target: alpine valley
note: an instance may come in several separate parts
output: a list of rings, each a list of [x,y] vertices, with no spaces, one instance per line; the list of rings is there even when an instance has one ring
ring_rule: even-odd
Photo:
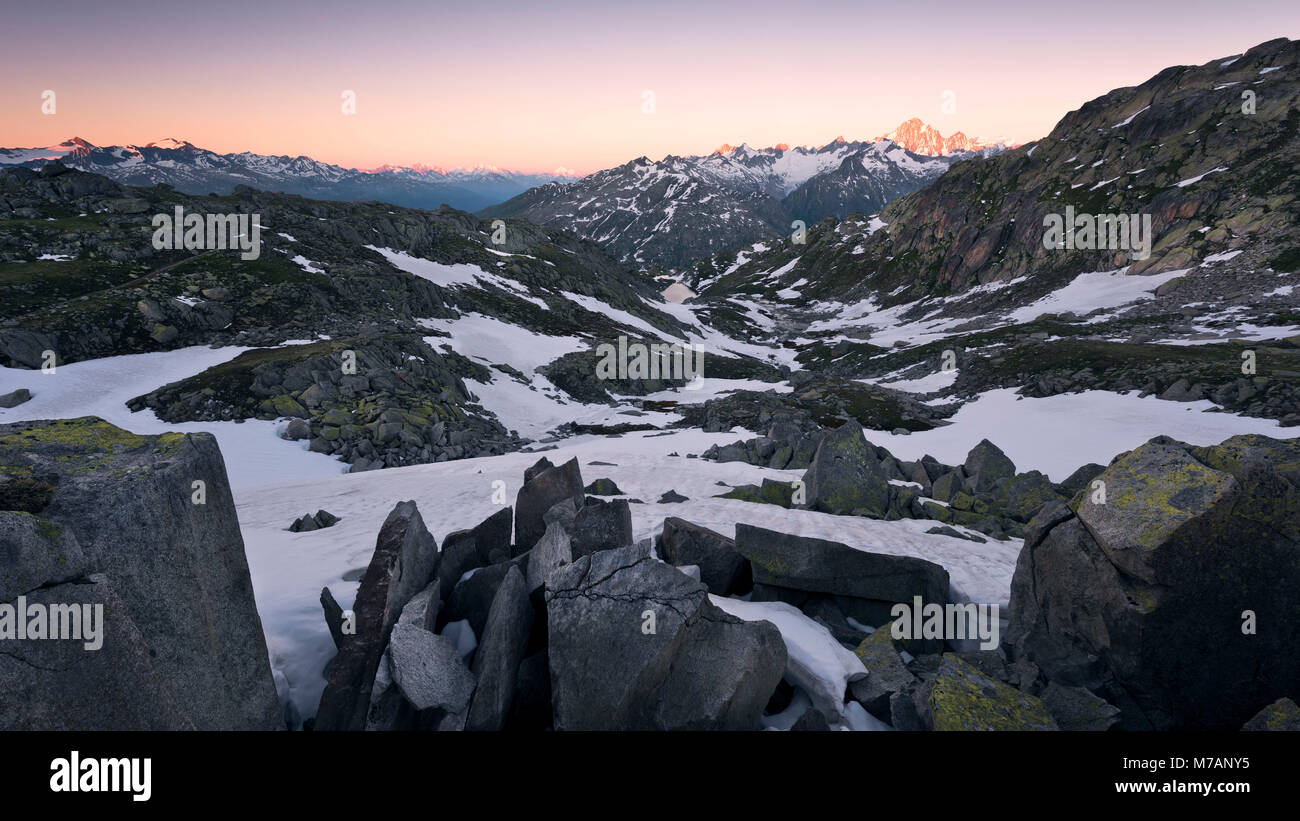
[[[493,729],[1218,730],[1300,728],[1300,439],[1300,42],[1279,38],[1197,66],[1176,65],[1085,103],[1033,143],[988,145],[911,120],[878,139],[637,159],[578,179],[404,169],[350,170],[301,158],[211,153],[185,143],[0,150],[0,519],[0,601],[57,602],[70,591],[105,605],[105,650],[87,655],[66,642],[0,643],[0,726],[7,729],[274,728],[329,730]],[[258,215],[261,254],[156,249],[154,217]],[[1067,214],[1149,216],[1146,253],[1093,231],[1045,245],[1045,225]],[[1001,615],[966,637],[898,632],[899,613],[918,603]],[[603,367],[609,352],[702,362],[702,369]]]

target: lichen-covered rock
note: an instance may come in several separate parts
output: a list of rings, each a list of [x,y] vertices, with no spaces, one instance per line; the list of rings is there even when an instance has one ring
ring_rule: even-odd
[[[157,703],[161,722],[170,709],[198,729],[277,729],[285,723],[274,687],[264,635],[254,599],[241,533],[220,449],[209,433],[138,436],[94,417],[69,420],[25,422],[0,426],[0,475],[16,479],[48,476],[50,493],[39,517],[73,536],[84,555],[86,573],[102,574],[147,650],[155,686],[140,689],[141,705]],[[105,716],[101,725],[85,713],[83,729],[130,725],[130,719]],[[168,690],[174,709],[152,698]],[[126,697],[105,691],[104,698]],[[148,720],[139,727],[159,725]]]
[[[916,677],[908,670],[891,637],[889,625],[884,625],[862,641],[854,651],[868,672],[867,677],[851,682],[850,686],[854,698],[862,704],[872,715],[886,722],[892,722],[890,703],[894,694],[910,692],[917,682]]]
[[[1242,731],[1281,731],[1300,732],[1300,708],[1292,699],[1283,697],[1264,708],[1241,727]]]
[[[1293,594],[1300,584],[1300,443],[1254,435],[1234,437],[1217,446],[1195,448],[1162,436],[1117,458],[1099,477],[1106,495],[1084,493],[1076,497],[1074,514],[1063,505],[1047,505],[1031,525],[1013,579],[1007,644],[1016,656],[1034,661],[1049,680],[1087,688],[1121,709],[1125,728],[1234,729],[1269,702],[1288,694],[1300,676],[1300,657],[1292,650],[1293,637],[1300,634],[1300,611]]]
[[[1055,730],[1059,728],[1042,701],[985,675],[954,654],[945,653],[935,676],[917,689],[915,697],[917,709],[925,726],[937,731],[1006,730]]]
[[[866,440],[861,425],[854,421],[850,421],[826,435],[822,440],[803,479],[806,489],[808,506],[815,510],[842,515],[870,514],[882,517],[889,508],[889,483],[873,448]]]

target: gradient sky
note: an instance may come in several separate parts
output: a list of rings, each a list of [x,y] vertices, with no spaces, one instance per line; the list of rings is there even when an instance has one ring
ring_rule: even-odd
[[[319,2],[226,0],[207,3],[69,1],[7,4],[0,41],[0,146],[47,146],[76,135],[98,144],[144,143],[173,136],[212,150],[304,155],[351,167],[424,163],[443,167],[487,165],[539,172],[564,166],[585,173],[642,156],[707,153],[722,143],[822,145],[836,136],[870,140],[914,115],[949,133],[1022,143],[1046,134],[1063,114],[1114,88],[1138,84],[1168,65],[1205,63],[1277,37],[1300,37],[1300,4],[1294,0],[1030,2],[585,2]],[[341,114],[342,91],[356,91],[356,115]],[[41,114],[41,93],[56,91],[56,114]],[[643,91],[655,94],[655,114],[642,113]],[[943,113],[942,94],[955,92],[956,113]]]

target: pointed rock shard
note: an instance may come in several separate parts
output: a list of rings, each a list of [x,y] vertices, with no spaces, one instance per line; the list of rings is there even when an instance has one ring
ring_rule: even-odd
[[[517,567],[510,567],[495,596],[474,659],[472,671],[478,683],[469,712],[466,730],[502,730],[509,716],[514,697],[519,669],[532,630],[534,614],[525,580]]]
[[[358,730],[364,728],[372,687],[381,657],[393,627],[406,604],[432,581],[439,565],[437,542],[425,526],[414,501],[397,503],[380,530],[375,551],[359,587],[353,608],[356,633],[342,647],[322,696],[317,715],[317,730]]]
[[[546,529],[544,519],[546,512],[563,499],[572,499],[579,510],[583,506],[585,497],[578,460],[574,458],[560,466],[543,469],[531,476],[518,493],[515,508],[515,531],[516,543],[520,552],[530,549],[542,536]]]

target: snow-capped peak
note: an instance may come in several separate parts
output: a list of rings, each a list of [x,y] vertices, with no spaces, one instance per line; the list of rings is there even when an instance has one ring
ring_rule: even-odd
[[[187,141],[177,139],[170,137],[158,141],[148,143],[145,148],[172,149],[195,148],[193,144]]]

